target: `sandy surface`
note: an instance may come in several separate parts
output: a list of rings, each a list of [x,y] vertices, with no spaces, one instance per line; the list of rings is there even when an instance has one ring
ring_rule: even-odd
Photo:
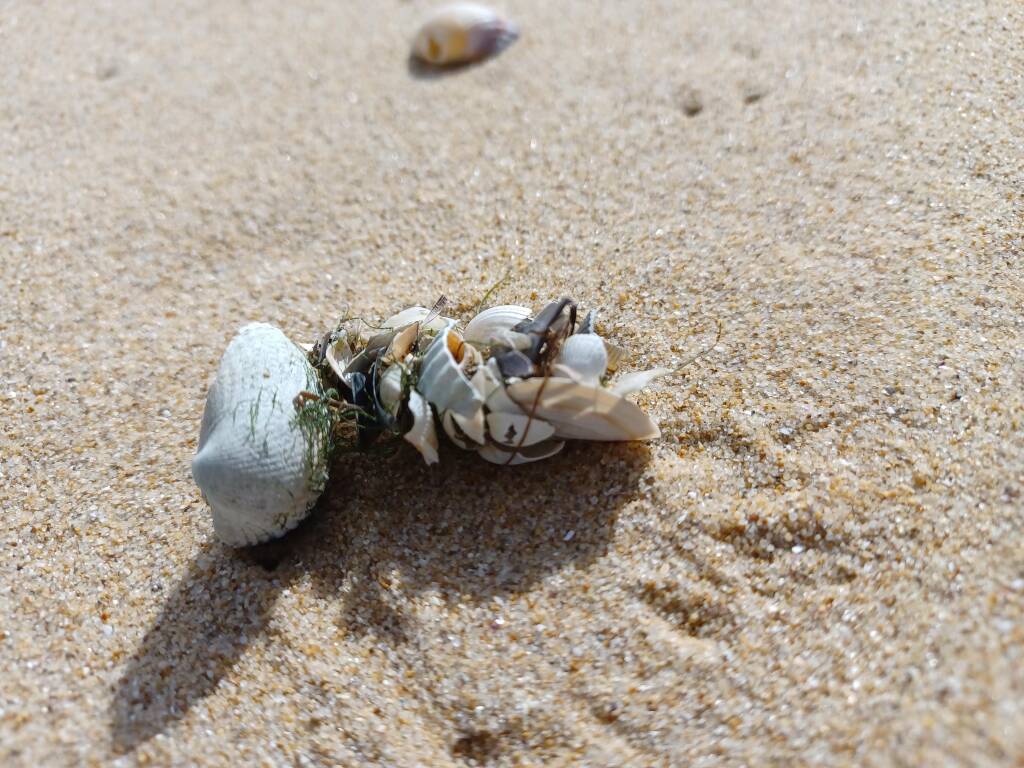
[[[1024,12],[1019,2],[755,2],[507,3],[524,36],[499,59],[443,78],[419,79],[406,68],[407,42],[428,5],[420,2],[109,2],[0,4],[0,666],[0,764],[423,765],[1012,764],[1024,759],[1024,359],[1021,280],[1024,134]],[[604,309],[605,332],[634,351],[634,366],[679,365],[708,345],[713,350],[640,398],[663,425],[664,439],[646,446],[577,446],[543,465],[499,469],[448,446],[433,472],[405,445],[394,456],[340,456],[332,488],[311,524],[277,548],[242,557],[219,545],[189,472],[206,388],[228,339],[244,321],[271,320],[297,339],[312,338],[345,310],[378,317],[446,293],[466,310],[510,268],[497,299],[537,304],[563,293]]]

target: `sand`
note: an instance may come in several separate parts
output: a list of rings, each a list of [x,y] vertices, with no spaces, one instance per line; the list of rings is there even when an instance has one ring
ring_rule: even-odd
[[[427,2],[116,2],[93,4],[11,2],[0,9],[0,563],[0,764],[18,766],[90,764],[261,765],[1012,765],[1024,760],[1024,366],[1022,180],[1024,149],[1024,11],[1016,0],[985,2],[507,2],[524,33],[500,58],[444,77],[424,78],[407,68],[408,43]],[[638,399],[662,424],[663,438],[648,445],[576,445],[545,464],[501,469],[446,445],[440,468],[427,470],[409,445],[390,455],[339,455],[331,488],[310,523],[279,546],[241,555],[220,545],[189,471],[206,390],[226,342],[245,321],[273,321],[295,339],[311,339],[346,311],[376,317],[447,294],[464,314],[507,272],[495,300],[536,305],[564,293],[601,310],[604,333],[632,350],[631,367],[680,367]]]

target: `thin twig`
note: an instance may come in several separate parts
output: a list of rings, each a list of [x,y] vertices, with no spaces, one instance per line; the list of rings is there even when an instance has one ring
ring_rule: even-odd
[[[692,364],[713,350],[717,345],[721,339],[723,330],[723,325],[721,319],[716,319],[717,327],[716,337],[712,344],[694,355],[676,368],[676,374],[683,368]]]
[[[501,278],[491,286],[477,304],[473,312],[473,316],[475,316],[479,313],[493,293],[509,279],[512,273],[512,268],[508,267]]]

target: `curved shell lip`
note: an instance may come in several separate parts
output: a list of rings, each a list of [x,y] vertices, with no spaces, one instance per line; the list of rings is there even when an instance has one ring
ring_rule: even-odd
[[[530,446],[517,449],[506,448],[492,442],[478,450],[478,454],[488,462],[499,465],[512,466],[534,462],[549,458],[560,452],[564,447],[566,441],[555,439],[549,439]]]
[[[238,548],[253,546],[265,543],[281,537],[297,527],[307,518],[319,499],[315,497],[302,512],[285,518],[272,528],[264,528],[236,516],[229,518],[223,514],[214,514],[213,519],[214,532],[219,540],[228,546]],[[212,504],[206,493],[202,496],[212,508],[217,501],[215,497]]]
[[[403,397],[403,382],[405,375],[405,370],[403,365],[399,363],[392,363],[377,380],[378,394],[377,392],[378,401],[385,411],[393,417],[396,416],[402,405]]]
[[[513,330],[518,324],[533,319],[530,308],[516,305],[499,305],[483,310],[475,315],[466,325],[463,334],[466,341],[483,346],[500,346],[512,349],[524,349],[530,346],[531,340],[528,335]]]

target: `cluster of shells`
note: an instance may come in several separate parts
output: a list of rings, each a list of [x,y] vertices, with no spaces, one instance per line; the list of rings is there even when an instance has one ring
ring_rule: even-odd
[[[215,531],[224,542],[241,547],[281,535],[304,518],[325,486],[330,449],[342,432],[355,428],[357,444],[364,448],[384,434],[400,435],[417,449],[429,465],[438,462],[438,424],[453,444],[498,465],[515,465],[541,460],[561,451],[567,440],[628,441],[658,438],[658,426],[627,396],[669,371],[662,368],[616,376],[624,351],[597,335],[592,312],[578,322],[575,302],[561,298],[536,312],[518,305],[494,306],[475,315],[464,325],[441,314],[442,308],[410,307],[375,326],[360,319],[345,320],[315,343],[301,350],[275,328],[262,324],[247,326],[229,345],[207,400],[193,475],[213,511]]]

